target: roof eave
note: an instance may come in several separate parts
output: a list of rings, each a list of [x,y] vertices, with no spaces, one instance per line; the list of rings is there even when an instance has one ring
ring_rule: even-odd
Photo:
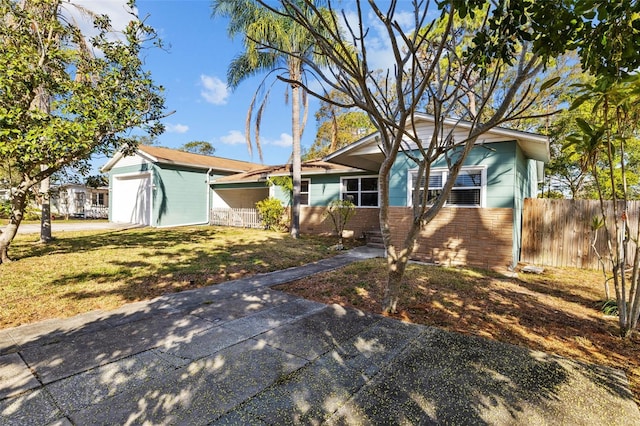
[[[244,169],[229,168],[225,167],[221,167],[209,165],[195,164],[191,163],[177,162],[172,160],[162,159],[157,159],[155,162],[162,164],[181,166],[201,169],[208,170],[210,169],[218,171],[228,172],[235,173],[240,173],[248,171]]]
[[[349,168],[341,169],[336,169],[316,171],[307,172],[303,170],[302,172],[302,176],[324,175],[329,174],[357,173],[361,172],[365,172],[367,171],[355,167],[347,166]],[[289,172],[279,172],[275,173],[270,173],[269,176],[288,176],[292,174]]]

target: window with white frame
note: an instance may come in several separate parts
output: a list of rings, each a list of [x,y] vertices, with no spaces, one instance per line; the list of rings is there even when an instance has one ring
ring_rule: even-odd
[[[310,205],[310,181],[307,179],[303,179],[302,181],[301,179],[300,201],[300,205],[302,205],[306,206]]]
[[[367,207],[378,207],[378,177],[356,177],[342,178],[341,193],[341,199],[353,202],[356,206]]]
[[[484,202],[486,185],[486,168],[470,167],[465,167],[460,170],[453,187],[445,204],[448,206],[471,207],[480,207],[484,206]],[[428,191],[427,200],[430,202],[439,196],[448,179],[449,175],[448,169],[432,169],[428,181],[428,187],[425,189]],[[408,199],[408,204],[412,206],[412,196],[417,180],[417,170],[409,170],[410,180]],[[420,184],[421,195],[425,188],[425,179]]]
[[[92,204],[95,205],[102,206],[104,205],[105,195],[104,193],[92,193]]]

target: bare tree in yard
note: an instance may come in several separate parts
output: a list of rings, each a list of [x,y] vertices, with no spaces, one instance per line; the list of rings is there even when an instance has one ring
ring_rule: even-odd
[[[108,17],[90,15],[97,34],[88,40],[78,25],[62,11],[74,5],[62,0],[40,1],[36,0],[0,0],[0,168],[13,184],[10,191],[11,212],[8,225],[0,234],[0,263],[10,262],[8,250],[24,216],[29,192],[36,186],[64,168],[82,166],[95,153],[110,155],[119,148],[132,153],[138,140],[127,136],[127,130],[140,127],[153,137],[164,130],[158,119],[165,117],[161,88],[154,85],[139,56],[141,49],[156,38],[154,31],[134,15],[135,1],[129,1],[131,20],[126,28],[115,38]]]
[[[557,45],[547,41],[545,34],[557,37],[558,31],[551,23],[545,27],[541,23],[534,32],[529,20],[531,4],[524,2],[499,3],[490,7],[486,1],[447,1],[436,4],[414,0],[410,5],[411,27],[403,27],[407,14],[397,8],[410,4],[391,0],[383,10],[372,0],[368,2],[356,1],[354,14],[333,11],[331,2],[322,3],[333,13],[315,15],[315,1],[282,0],[281,12],[308,30],[314,39],[316,51],[322,53],[331,66],[322,67],[299,56],[293,50],[286,53],[304,61],[328,90],[318,91],[298,81],[310,94],[330,103],[337,103],[323,95],[331,89],[345,94],[346,101],[336,105],[346,108],[358,108],[366,113],[379,132],[379,147],[384,157],[378,176],[380,200],[380,226],[387,253],[388,277],[384,292],[383,311],[396,312],[403,275],[420,231],[436,216],[445,203],[463,163],[480,135],[511,120],[525,118],[528,110],[557,79],[543,83],[536,78],[542,76],[547,59]],[[447,158],[450,176],[440,194],[432,199],[417,184],[413,194],[413,215],[409,231],[400,245],[393,241],[389,210],[389,179],[392,166],[400,154],[407,156],[418,168],[418,183],[428,179],[431,166],[438,158]],[[376,40],[371,40],[374,27],[382,28],[391,50],[391,63],[381,76],[372,67],[368,54]],[[433,132],[425,138],[417,134],[415,117],[426,109],[433,115]],[[479,23],[474,35],[467,33],[468,19]],[[501,79],[508,71],[510,79]]]

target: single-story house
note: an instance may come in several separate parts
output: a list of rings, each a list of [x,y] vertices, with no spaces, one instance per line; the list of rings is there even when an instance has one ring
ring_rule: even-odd
[[[51,212],[54,217],[71,217],[94,218],[108,218],[109,196],[109,187],[103,187],[94,188],[79,184],[65,184],[51,188],[50,204],[51,208]]]
[[[468,155],[445,206],[436,217],[421,233],[414,254],[415,259],[451,265],[468,265],[486,268],[502,269],[515,266],[520,257],[523,203],[525,198],[536,197],[538,184],[544,179],[544,164],[550,160],[549,140],[546,136],[503,128],[494,128],[477,139],[475,146]],[[417,166],[406,154],[400,153],[390,172],[390,213],[395,243],[401,244],[411,222],[412,190],[416,184]],[[377,141],[378,134],[374,133],[325,157],[325,161],[372,171],[374,179],[384,158]],[[419,185],[426,190],[436,192],[443,187],[448,177],[448,168],[445,158],[433,163],[430,177]],[[446,120],[444,134],[452,132],[453,140],[465,140],[471,124],[455,120]],[[426,114],[417,114],[415,124],[419,136],[426,141],[433,133],[433,117]],[[364,182],[345,177],[341,181],[341,193],[343,197],[353,189],[355,195],[364,196]]]
[[[543,166],[550,158],[548,138],[535,134],[496,127],[480,137],[467,158],[446,205],[438,215],[421,233],[414,255],[415,259],[452,265],[468,265],[499,269],[515,266],[520,256],[523,199],[536,196],[538,183],[543,179]],[[167,157],[172,157],[176,151],[162,149],[163,157],[144,146],[135,157],[115,157],[104,168],[110,171],[112,202],[110,218],[125,221],[141,220],[134,215],[139,209],[130,207],[139,204],[140,188],[146,188],[140,178],[153,183],[153,198],[148,194],[141,199],[154,206],[147,224],[158,226],[206,222],[205,212],[211,209],[252,208],[258,201],[273,195],[289,205],[289,195],[266,182],[270,176],[290,175],[290,165],[265,167],[239,161],[246,169],[234,174],[229,166],[223,171],[212,169],[195,180],[206,181],[207,191],[195,182],[179,184],[185,197],[180,200],[169,191],[165,168],[172,173],[170,182],[195,168],[185,160],[168,163]],[[346,227],[356,236],[379,229],[378,171],[384,157],[378,145],[378,134],[374,133],[325,157],[322,161],[305,162],[302,169],[301,233],[331,233],[333,228],[323,215],[329,202],[336,199],[350,199],[357,207],[355,216]],[[390,177],[390,212],[394,238],[398,244],[402,242],[411,220],[411,191],[414,186],[417,165],[401,152],[393,167]],[[437,192],[449,176],[444,158],[433,166],[426,190]],[[425,114],[416,116],[416,129],[426,138],[432,134],[433,118]],[[454,140],[463,140],[470,124],[451,120],[446,122],[447,129],[454,129]],[[127,199],[123,215],[116,212],[116,201],[121,197]],[[158,200],[160,191],[167,195]],[[197,221],[192,212],[200,214]],[[129,179],[136,180],[136,184],[130,184]],[[186,192],[192,194],[187,201]]]
[[[520,256],[523,200],[537,195],[537,184],[543,180],[544,165],[550,158],[548,138],[537,134],[501,128],[494,128],[479,138],[466,160],[446,205],[437,216],[421,233],[414,255],[416,259],[450,265],[468,265],[499,269],[515,266]],[[335,199],[349,199],[357,205],[357,212],[346,227],[357,236],[379,228],[378,172],[384,157],[378,145],[378,134],[374,133],[327,156],[321,161],[304,163],[302,172],[301,233],[327,233],[332,231],[330,223],[323,220],[323,214],[329,202]],[[390,173],[390,212],[395,242],[401,244],[411,222],[412,191],[418,166],[405,154],[400,153]],[[288,205],[288,195],[272,188],[268,194],[263,182],[268,176],[289,175],[289,169],[279,166],[220,178],[212,182],[213,193],[224,194],[227,199],[238,198],[245,188],[262,189],[264,196],[275,196]],[[436,192],[443,187],[448,177],[447,162],[443,159],[433,165],[426,190]],[[416,125],[419,135],[429,138],[433,131],[433,117],[425,114],[416,116]],[[451,120],[445,123],[445,132],[452,129],[454,140],[464,140],[470,123]]]
[[[133,223],[157,227],[176,226],[208,223],[213,194],[210,188],[210,183],[217,178],[228,175],[241,173],[262,166],[255,163],[190,153],[161,147],[141,145],[134,155],[126,156],[121,152],[116,153],[101,170],[109,173],[109,218],[112,223]]]

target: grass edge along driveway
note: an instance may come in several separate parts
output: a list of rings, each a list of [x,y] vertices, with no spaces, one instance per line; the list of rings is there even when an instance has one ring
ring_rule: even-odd
[[[287,234],[251,229],[204,226],[173,228],[146,228],[121,231],[91,231],[54,233],[55,240],[49,244],[38,244],[38,234],[18,235],[10,247],[10,254],[16,261],[0,266],[0,298],[3,302],[0,311],[0,329],[53,318],[63,318],[98,309],[109,310],[130,302],[150,299],[165,294],[212,285],[254,274],[268,272],[305,264],[335,255],[328,247],[336,243],[335,238],[307,236],[294,240]]]

